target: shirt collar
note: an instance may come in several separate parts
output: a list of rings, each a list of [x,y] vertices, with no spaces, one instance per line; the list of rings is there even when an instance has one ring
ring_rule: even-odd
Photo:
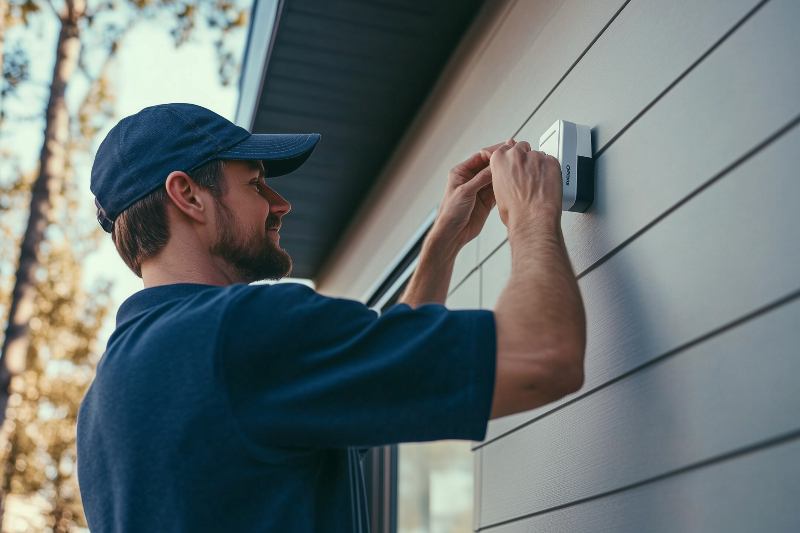
[[[116,318],[116,323],[117,327],[137,315],[164,303],[171,300],[183,298],[197,294],[204,290],[220,287],[212,285],[185,283],[179,283],[148,288],[142,290],[135,293],[123,302],[119,308]]]

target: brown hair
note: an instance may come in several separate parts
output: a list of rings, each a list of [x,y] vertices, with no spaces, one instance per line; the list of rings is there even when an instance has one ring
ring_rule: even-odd
[[[156,256],[167,243],[170,235],[166,206],[170,199],[166,191],[166,186],[162,186],[125,209],[113,223],[112,240],[126,265],[141,279],[141,262]],[[224,163],[221,159],[215,159],[187,173],[199,186],[211,192],[214,198],[219,202],[225,192]]]

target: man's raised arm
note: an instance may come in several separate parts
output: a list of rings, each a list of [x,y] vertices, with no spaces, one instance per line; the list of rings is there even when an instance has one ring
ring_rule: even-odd
[[[456,256],[465,244],[475,238],[481,231],[491,210],[495,204],[495,199],[491,184],[492,178],[489,166],[491,154],[505,143],[500,143],[483,149],[449,171],[444,195],[435,220],[423,243],[418,265],[399,301],[413,307],[426,303],[445,303]]]
[[[497,204],[501,220],[508,228],[512,259],[512,268],[509,280],[494,309],[497,338],[497,358],[494,394],[491,417],[495,418],[532,409],[551,402],[579,389],[583,382],[583,363],[586,339],[585,313],[577,282],[569,260],[560,225],[562,190],[560,166],[555,158],[531,149],[527,142],[511,142],[483,149],[451,171],[437,218],[423,246],[418,267],[399,301],[414,307],[426,303],[444,303],[456,255],[463,245],[479,233],[491,209]]]
[[[528,142],[510,143],[492,154],[491,165],[494,192],[502,222],[507,226],[512,257],[511,275],[494,309],[497,334],[497,368],[491,417],[495,418],[532,409],[551,402],[579,389],[583,382],[583,363],[586,339],[585,312],[576,279],[569,260],[560,225],[562,188],[560,167],[556,159],[541,152],[532,151]]]

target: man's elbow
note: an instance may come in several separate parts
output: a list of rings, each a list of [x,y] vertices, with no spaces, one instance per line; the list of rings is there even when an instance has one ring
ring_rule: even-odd
[[[584,383],[585,376],[584,371],[584,346],[569,343],[552,349],[548,358],[547,383],[546,387],[549,403],[558,400],[581,389]]]

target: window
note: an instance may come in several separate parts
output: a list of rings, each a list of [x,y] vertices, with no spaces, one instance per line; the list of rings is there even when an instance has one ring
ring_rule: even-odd
[[[472,531],[473,483],[473,458],[469,441],[441,441],[426,443],[407,443],[398,446],[397,473],[397,533],[464,533]]]
[[[371,532],[376,533],[464,533],[472,531],[473,483],[473,459],[470,441],[440,441],[421,443],[411,443],[374,448],[365,456],[363,463],[369,503]],[[436,215],[435,209],[389,268],[368,293],[367,305],[382,312],[395,303],[405,288],[417,264],[423,240]]]

